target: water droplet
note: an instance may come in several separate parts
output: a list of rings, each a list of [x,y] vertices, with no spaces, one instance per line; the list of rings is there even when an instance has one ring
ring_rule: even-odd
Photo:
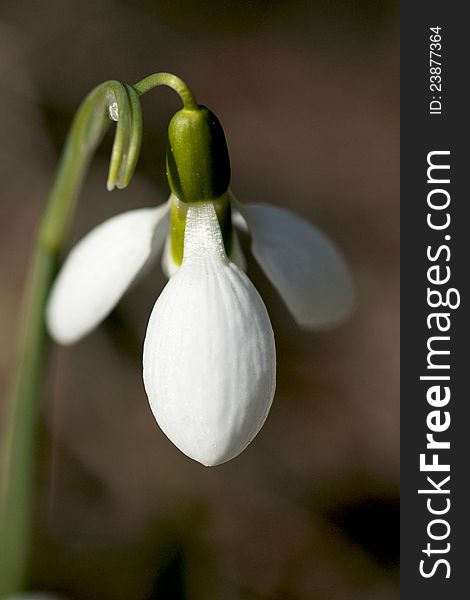
[[[109,118],[114,121],[118,121],[119,117],[118,106],[116,102],[112,102],[114,103],[110,104],[108,109],[109,111]]]

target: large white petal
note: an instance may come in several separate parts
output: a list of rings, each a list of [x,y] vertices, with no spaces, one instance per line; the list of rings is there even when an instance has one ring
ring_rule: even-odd
[[[190,457],[208,466],[222,463],[238,455],[253,439],[264,423],[274,396],[276,363],[274,336],[266,309],[257,291],[244,273],[226,257],[219,225],[211,202],[199,202],[188,209],[183,264],[170,280],[155,304],[148,326],[144,347],[144,383],[153,413],[162,430],[179,449]]]
[[[274,206],[251,204],[241,204],[235,201],[237,208],[246,220],[252,237],[252,252],[270,280],[276,288],[299,325],[308,329],[322,329],[336,324],[344,320],[352,311],[355,301],[355,290],[352,278],[348,268],[340,253],[326,235],[308,222],[288,211]]]
[[[63,344],[70,344],[76,342],[97,326],[111,311],[142,269],[146,267],[161,247],[167,231],[167,218],[168,206],[165,204],[155,208],[146,208],[129,211],[111,218],[95,228],[80,241],[69,254],[53,286],[49,300],[46,315],[49,332],[54,339]]]

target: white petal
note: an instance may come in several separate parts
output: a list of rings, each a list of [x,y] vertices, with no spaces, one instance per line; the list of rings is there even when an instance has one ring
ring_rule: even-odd
[[[320,230],[301,218],[286,210],[269,205],[241,204],[235,201],[237,209],[242,213],[248,224],[252,239],[252,252],[270,280],[276,288],[299,325],[308,329],[321,329],[337,324],[345,319],[352,311],[355,301],[355,290],[352,278],[346,263],[334,245]]]
[[[208,466],[222,463],[238,455],[253,439],[264,423],[274,396],[276,363],[274,337],[266,309],[257,291],[244,273],[226,257],[219,225],[211,202],[200,202],[189,207],[185,235],[185,250],[183,264],[170,280],[155,304],[148,326],[144,349],[144,383],[153,413],[162,430],[179,449],[190,457]]]
[[[165,204],[155,208],[146,208],[129,211],[111,218],[95,228],[82,239],[73,249],[67,258],[53,286],[49,300],[46,315],[48,328],[52,337],[62,344],[70,344],[77,341],[92,330],[108,315],[137,276],[147,265],[161,247],[167,230],[167,218],[168,206]]]

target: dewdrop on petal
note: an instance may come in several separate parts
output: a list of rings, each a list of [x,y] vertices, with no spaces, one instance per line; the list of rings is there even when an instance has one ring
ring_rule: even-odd
[[[173,443],[188,456],[209,467],[228,461],[241,453],[257,434],[266,419],[274,396],[276,364],[274,336],[265,306],[254,286],[243,272],[227,258],[218,221],[212,202],[199,202],[189,205],[185,232],[183,265],[170,280],[155,304],[148,326],[144,347],[144,383],[152,411],[160,427]]]

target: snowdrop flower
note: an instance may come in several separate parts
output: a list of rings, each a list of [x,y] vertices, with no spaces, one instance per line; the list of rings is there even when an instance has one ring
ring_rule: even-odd
[[[167,158],[167,174],[172,193],[167,203],[155,208],[143,208],[115,216],[93,230],[71,251],[60,272],[51,293],[47,310],[47,324],[52,337],[64,345],[76,342],[95,328],[113,309],[130,286],[150,268],[163,250],[162,267],[170,279],[154,306],[148,325],[143,354],[144,382],[152,411],[161,429],[182,452],[205,465],[220,464],[238,455],[254,438],[264,423],[274,397],[276,364],[274,335],[264,303],[244,271],[245,263],[234,224],[249,232],[254,256],[283,299],[298,324],[306,329],[321,329],[343,320],[351,311],[354,295],[350,274],[340,254],[324,234],[307,222],[287,210],[268,205],[240,204],[229,190],[230,164],[223,130],[215,115],[205,107],[196,106],[180,110],[170,122]]]

